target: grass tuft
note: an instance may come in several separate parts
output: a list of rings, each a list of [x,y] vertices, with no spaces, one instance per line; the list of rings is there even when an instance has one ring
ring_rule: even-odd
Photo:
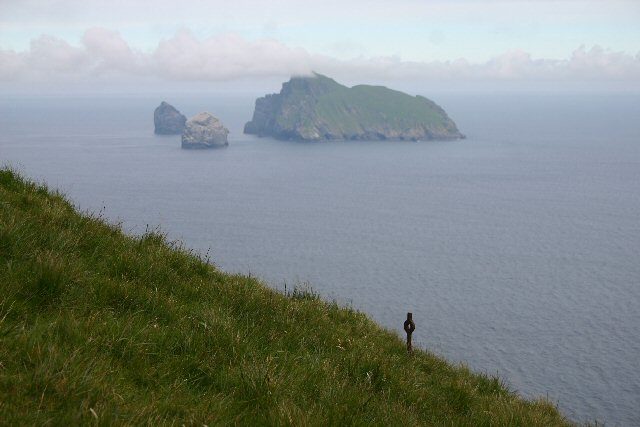
[[[29,286],[25,287],[27,294],[27,299],[31,299],[37,305],[43,307],[54,305],[59,301],[64,291],[67,278],[67,269],[62,260],[51,253],[45,253],[37,256],[33,266],[34,277]]]

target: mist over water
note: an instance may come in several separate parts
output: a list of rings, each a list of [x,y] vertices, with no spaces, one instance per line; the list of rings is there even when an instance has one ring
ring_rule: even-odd
[[[137,234],[154,225],[198,251],[211,250],[212,259],[222,270],[256,274],[277,289],[308,281],[321,296],[360,308],[384,326],[400,331],[407,310],[414,312],[416,342],[454,362],[463,362],[480,372],[497,373],[524,396],[548,396],[572,419],[581,421],[597,419],[611,425],[640,425],[640,120],[640,95],[456,95],[434,97],[447,111],[469,139],[452,142],[369,142],[293,143],[242,135],[242,126],[252,115],[253,97],[203,96],[165,99],[189,116],[206,109],[221,119],[231,131],[227,150],[181,151],[179,136],[153,136],[153,110],[163,98],[20,98],[0,100],[0,163],[13,165],[27,175],[64,191],[81,209],[103,212],[111,221],[122,221],[125,229]]]

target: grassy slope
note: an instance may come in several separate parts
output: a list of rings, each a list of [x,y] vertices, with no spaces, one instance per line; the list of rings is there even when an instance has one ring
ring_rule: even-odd
[[[421,351],[408,358],[401,339],[373,323],[363,314],[322,301],[304,292],[286,296],[271,290],[253,278],[222,273],[185,250],[167,243],[162,236],[152,232],[138,238],[124,235],[118,227],[105,224],[99,217],[78,214],[63,197],[23,180],[10,171],[0,169],[0,424],[157,424],[359,424],[409,425],[413,424],[482,425],[566,425],[554,407],[542,401],[527,402],[502,387],[497,379],[475,374]]]
[[[329,93],[320,98],[317,108],[319,115],[329,123],[338,126],[348,114],[340,114],[341,110],[352,111],[354,120],[365,128],[372,128],[383,122],[398,128],[408,128],[418,124],[423,124],[429,126],[444,126],[446,122],[446,116],[425,98],[412,97],[404,93],[379,86],[358,85],[346,90]]]

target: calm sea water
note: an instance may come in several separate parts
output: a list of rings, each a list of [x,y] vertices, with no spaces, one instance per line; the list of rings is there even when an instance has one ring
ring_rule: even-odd
[[[469,139],[455,142],[397,142],[297,143],[243,136],[242,126],[252,113],[252,97],[211,96],[167,98],[189,116],[206,109],[219,116],[231,131],[229,148],[210,151],[181,151],[178,137],[153,136],[152,112],[162,98],[12,98],[0,100],[0,163],[15,165],[27,175],[64,191],[80,208],[103,212],[135,234],[157,224],[172,237],[202,251],[210,250],[215,263],[225,270],[257,274],[277,289],[308,281],[319,294],[365,311],[386,327],[400,330],[407,310],[415,313],[417,342],[455,362],[463,362],[480,372],[497,373],[524,396],[549,396],[572,420],[604,420],[609,425],[640,425],[640,96],[528,96],[462,95],[434,97],[445,107]]]

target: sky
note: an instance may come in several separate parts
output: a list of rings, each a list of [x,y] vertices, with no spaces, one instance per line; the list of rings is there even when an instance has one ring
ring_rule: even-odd
[[[236,85],[265,80],[279,80],[314,70],[350,82],[423,82],[446,87],[490,86],[557,87],[607,87],[619,90],[640,90],[640,0],[386,0],[325,1],[284,0],[258,1],[152,0],[0,0],[0,88],[37,87],[41,88],[104,85],[111,87],[128,87],[189,84]]]

